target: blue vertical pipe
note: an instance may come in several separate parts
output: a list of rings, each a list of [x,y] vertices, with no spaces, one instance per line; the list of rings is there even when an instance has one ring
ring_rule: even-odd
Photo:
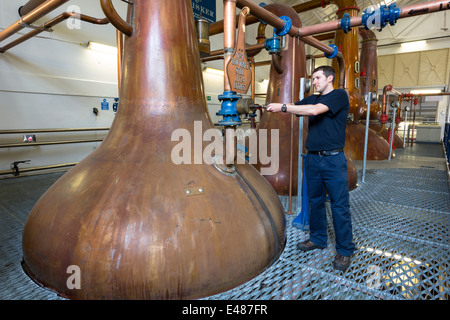
[[[309,199],[307,193],[307,188],[305,172],[305,165],[302,165],[303,169],[302,168],[303,173],[302,186],[302,209],[301,211],[296,218],[292,221],[293,226],[299,229],[307,231],[309,230],[310,213],[309,212]],[[307,156],[302,154],[301,156],[303,159]]]

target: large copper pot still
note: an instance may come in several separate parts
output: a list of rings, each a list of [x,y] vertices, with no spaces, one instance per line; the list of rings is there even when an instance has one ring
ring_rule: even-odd
[[[289,114],[264,112],[261,118],[256,134],[259,134],[261,129],[268,131],[275,129],[279,131],[279,171],[275,174],[269,175],[265,175],[265,177],[275,189],[279,195],[297,195],[298,177],[299,133],[299,117]],[[304,42],[290,36],[286,36],[286,45],[279,55],[273,55],[270,69],[268,89],[266,99],[266,103],[274,102],[281,103],[291,103],[299,100],[300,86],[300,79],[306,77],[306,60]],[[293,25],[300,28],[302,25],[297,13],[289,6],[282,4],[271,4],[264,7],[268,11],[278,16],[288,16],[291,20]],[[346,155],[348,167],[349,185],[351,191],[357,187],[357,172],[351,159]],[[308,132],[308,121],[307,117],[303,117],[303,130],[302,134],[303,144],[303,148],[302,152],[306,153],[305,145]],[[271,136],[268,132],[268,148],[272,145],[270,141]],[[259,162],[254,166],[259,169],[264,166]]]
[[[29,216],[23,232],[23,268],[36,282],[55,291],[62,296],[73,299],[189,299],[203,297],[230,289],[254,277],[276,261],[285,246],[285,225],[284,210],[274,190],[255,168],[247,163],[237,164],[234,174],[221,173],[211,164],[174,164],[170,154],[179,141],[170,141],[174,129],[187,129],[193,136],[213,127],[207,111],[199,52],[190,0],[135,0],[131,11],[133,18],[123,31],[133,31],[125,40],[122,83],[118,113],[104,142],[92,153],[58,180],[38,201]],[[70,274],[67,270],[80,270],[80,288],[69,288],[67,284]],[[194,147],[190,153],[193,160],[198,148]],[[201,130],[194,129],[194,121],[201,124]],[[211,142],[202,142],[203,149]]]
[[[346,144],[344,150],[347,155],[353,160],[363,160],[364,156],[365,126],[360,123],[361,117],[365,109],[365,102],[360,90],[360,70],[358,40],[358,32],[357,28],[352,28],[347,34],[342,30],[337,30],[335,34],[335,44],[342,53],[345,59],[346,70],[345,73],[345,87],[348,91],[350,103],[349,118],[346,129]],[[369,128],[368,138],[367,160],[384,160],[388,159],[389,153],[389,143],[373,130]],[[338,19],[342,19],[343,15],[347,13],[352,17],[357,16],[360,9],[357,6],[355,0],[335,0],[334,2],[338,7],[337,13]],[[337,62],[333,60],[333,67],[338,68]]]
[[[378,100],[378,72],[377,39],[375,34],[372,30],[368,30],[361,26],[358,30],[361,37],[361,51],[360,55],[361,65],[361,93],[364,97],[371,91],[371,102],[369,118],[369,128],[380,134],[387,142],[390,139],[390,134],[384,123],[380,123],[381,110],[381,106]],[[396,132],[394,135],[394,148],[403,148],[403,142]],[[361,118],[361,122],[364,126],[367,118],[367,106]]]

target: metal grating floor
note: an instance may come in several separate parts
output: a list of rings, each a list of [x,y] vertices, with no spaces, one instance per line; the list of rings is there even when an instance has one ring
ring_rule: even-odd
[[[367,165],[365,182],[361,182],[361,172],[359,172],[359,187],[350,193],[350,201],[356,249],[350,268],[344,272],[334,270],[332,263],[335,255],[334,240],[330,209],[327,203],[329,241],[327,249],[303,253],[296,249],[296,244],[308,238],[308,232],[292,227],[293,215],[287,215],[287,244],[278,261],[255,278],[229,291],[209,297],[203,300],[376,300],[384,299],[395,300],[408,300],[449,299],[450,291],[450,197],[448,173],[442,144],[415,144],[414,146],[396,150],[396,157],[390,161],[370,161]],[[42,193],[60,177],[62,172],[0,181],[0,299],[47,300],[63,299],[51,292],[38,286],[25,275],[21,268],[21,233],[29,212]],[[287,210],[288,197],[279,197]],[[296,197],[292,201],[292,210],[296,212]],[[361,168],[361,164],[355,161],[356,168]]]

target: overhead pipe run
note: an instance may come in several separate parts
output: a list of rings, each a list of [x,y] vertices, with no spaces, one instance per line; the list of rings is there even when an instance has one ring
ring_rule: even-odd
[[[328,5],[331,4],[331,0],[313,0],[308,2],[298,4],[291,7],[298,13],[304,12],[306,11],[321,7],[324,8]],[[224,32],[224,20],[220,20],[210,24],[209,27],[209,32],[210,36],[222,33]],[[249,25],[260,22],[258,18],[252,15],[248,15],[246,18],[246,25]],[[236,28],[237,26],[237,16],[236,17]]]
[[[20,19],[11,25],[0,32],[0,42],[15,34],[24,28],[26,24],[31,24],[62,5],[70,0],[49,0],[44,3],[24,16]]]
[[[64,13],[45,23],[38,29],[34,29],[28,33],[19,38],[0,48],[0,53],[3,53],[12,48],[37,35],[44,31],[49,29],[58,24],[70,18],[74,17],[78,18],[82,21],[88,22],[94,24],[100,24],[102,25],[109,24],[109,20],[106,18],[101,19],[92,17],[74,12],[64,12]]]
[[[48,0],[31,0],[24,4],[23,6],[19,7],[18,12],[20,16],[23,16],[30,12]]]
[[[342,29],[347,32],[353,27],[362,25],[368,29],[375,27],[381,29],[388,24],[394,25],[398,19],[441,11],[450,9],[447,1],[440,0],[426,3],[411,5],[400,8],[396,7],[395,2],[388,7],[382,6],[376,10],[371,11],[365,10],[362,16],[352,17],[345,15],[342,19],[306,27],[298,28],[291,26],[288,31],[289,35],[303,39],[308,36],[321,33]],[[237,7],[241,8],[245,6],[249,7],[252,15],[280,30],[285,28],[286,22],[267,11],[250,0],[237,0]]]
[[[100,0],[101,7],[106,16],[112,24],[114,26],[120,31],[124,34],[130,37],[132,36],[133,32],[133,26],[132,26],[122,19],[115,9],[113,4],[111,0]]]

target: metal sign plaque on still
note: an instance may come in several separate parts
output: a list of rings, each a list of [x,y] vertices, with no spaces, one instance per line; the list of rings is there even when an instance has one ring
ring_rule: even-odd
[[[206,20],[210,23],[216,22],[216,0],[191,0],[192,4],[193,11],[194,17],[195,20],[202,19]]]
[[[230,61],[227,66],[228,79],[231,85],[232,90],[239,93],[247,93],[249,88],[252,77],[250,66],[247,59],[245,48],[245,17],[249,11],[246,6],[241,12],[239,18],[237,39],[235,48],[234,53]]]

